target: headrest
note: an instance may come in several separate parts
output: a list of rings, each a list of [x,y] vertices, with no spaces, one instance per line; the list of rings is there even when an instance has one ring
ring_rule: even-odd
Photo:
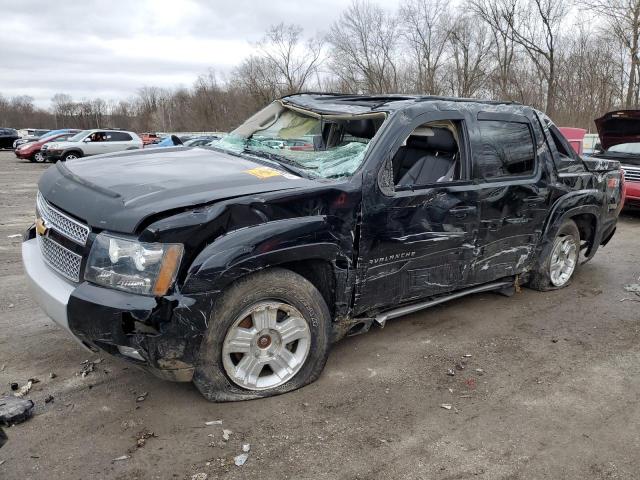
[[[413,135],[408,137],[406,144],[408,148],[425,149],[443,152],[457,152],[458,148],[452,132],[444,128],[430,128],[433,132],[433,136],[421,136]]]
[[[371,139],[375,135],[376,131],[375,125],[372,119],[362,119],[360,120],[355,120],[347,121],[344,128],[345,132],[355,137]]]

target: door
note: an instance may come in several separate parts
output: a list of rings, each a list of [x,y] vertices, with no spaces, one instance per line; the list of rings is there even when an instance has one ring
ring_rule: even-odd
[[[83,151],[85,155],[95,155],[99,154],[108,153],[107,132],[101,131],[95,131],[83,140]]]
[[[110,152],[119,152],[125,150],[132,145],[132,138],[128,133],[124,132],[115,131],[113,132],[108,132],[107,140],[108,150]]]
[[[374,184],[363,188],[363,201],[358,260],[358,283],[356,287],[355,313],[392,307],[398,304],[463,288],[470,280],[468,264],[474,256],[479,228],[477,194],[469,178],[468,137],[464,116],[457,111],[443,111],[424,114],[416,118],[399,136]]]
[[[532,261],[535,249],[540,239],[551,200],[548,171],[545,160],[549,158],[547,145],[535,115],[479,112],[470,132],[473,165],[472,170],[473,180],[478,186],[478,196],[480,229],[478,243],[478,255],[470,265],[471,274],[475,283],[482,283],[524,272]]]

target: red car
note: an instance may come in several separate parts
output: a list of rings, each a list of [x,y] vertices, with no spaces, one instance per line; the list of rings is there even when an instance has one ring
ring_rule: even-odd
[[[17,147],[14,152],[17,157],[22,159],[26,159],[32,162],[43,163],[47,160],[41,151],[44,144],[54,141],[65,141],[74,136],[79,130],[71,131],[55,134],[49,136],[45,136],[38,140],[33,142],[23,144]]]
[[[625,207],[639,209],[640,205],[640,110],[618,110],[606,114],[595,121],[603,151],[592,156],[596,158],[614,159],[619,161],[625,175],[624,199]]]

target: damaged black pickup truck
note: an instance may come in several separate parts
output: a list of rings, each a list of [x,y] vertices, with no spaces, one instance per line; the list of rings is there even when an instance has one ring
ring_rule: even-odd
[[[46,170],[38,184],[36,223],[23,236],[23,261],[34,295],[44,310],[87,348],[102,350],[144,366],[165,379],[194,382],[207,400],[224,401],[262,397],[290,391],[317,379],[323,368],[332,342],[348,334],[364,333],[373,325],[467,294],[488,291],[512,292],[519,284],[542,290],[566,286],[581,262],[590,259],[614,234],[621,205],[622,178],[618,162],[602,159],[591,161],[579,158],[548,117],[532,108],[515,104],[434,97],[298,94],[275,101],[211,147],[155,149],[60,162]]]

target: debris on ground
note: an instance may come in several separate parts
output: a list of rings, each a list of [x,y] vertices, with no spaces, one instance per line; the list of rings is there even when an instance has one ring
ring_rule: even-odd
[[[85,377],[95,370],[95,366],[101,363],[104,360],[101,358],[99,358],[95,360],[86,360],[81,363],[82,368],[80,372],[81,377]]]
[[[52,395],[47,395],[44,400],[46,404],[53,402],[54,398]]]
[[[208,474],[206,473],[195,473],[191,478],[191,480],[207,480],[208,476]]]
[[[5,462],[5,460],[0,460],[0,466],[2,466]]]
[[[14,391],[18,390],[19,386],[20,385],[16,382],[12,382],[10,385],[11,390]]]
[[[10,239],[22,237],[22,234],[11,234],[13,235],[8,235],[7,238],[11,238]]]
[[[451,368],[447,370],[447,375],[450,376],[455,376],[455,371]]]
[[[445,409],[450,410],[452,409],[452,405],[450,404],[441,404],[440,407]]]
[[[222,432],[223,439],[224,441],[228,441],[230,437],[230,436],[233,432],[232,431],[227,429],[223,429],[223,434]]]
[[[624,286],[624,290],[631,293],[635,293],[635,294],[640,296],[640,284],[636,283],[632,284],[629,284]]]
[[[49,374],[49,378],[51,379],[55,379],[57,376],[57,374],[53,372],[50,372]]]
[[[236,466],[243,466],[247,460],[248,458],[248,454],[246,453],[244,453],[234,457],[234,461]]]
[[[128,455],[122,455],[122,456],[112,459],[112,462],[116,462],[128,460],[131,457]]]
[[[559,341],[558,338],[552,338],[552,343],[557,343]]]
[[[465,354],[461,357],[466,358],[470,358],[473,356],[470,354]]]
[[[139,395],[136,399],[136,402],[143,402],[146,398],[148,396],[148,392],[143,392],[143,393]]]
[[[455,368],[460,371],[465,369],[464,363],[460,362],[458,362],[455,364]]]
[[[32,416],[34,407],[33,401],[12,396],[9,396],[0,398],[0,425],[10,426],[16,424],[18,424],[25,421]]]
[[[475,378],[469,378],[465,380],[465,383],[469,389],[473,390],[476,389],[477,384]]]
[[[482,375],[484,374],[484,370],[481,368],[476,368],[475,370],[478,375]]]
[[[248,453],[250,450],[250,444],[243,444],[242,447],[242,451],[246,453]]]
[[[209,421],[205,422],[205,425],[209,426],[216,425],[222,425],[223,423],[223,421],[221,420],[216,420],[212,421]]]
[[[137,438],[136,443],[136,448],[142,448],[146,444],[146,440],[153,437],[157,437],[157,436],[154,432],[146,430],[142,430],[144,431],[139,432],[136,438]]]
[[[34,382],[33,379],[29,379],[26,384],[19,388],[14,395],[15,396],[19,398],[21,398],[28,394],[31,389],[33,384],[38,382]],[[13,386],[12,384],[12,388],[13,390]]]
[[[0,367],[0,372],[3,372],[5,370],[6,366],[6,364],[2,364]]]

